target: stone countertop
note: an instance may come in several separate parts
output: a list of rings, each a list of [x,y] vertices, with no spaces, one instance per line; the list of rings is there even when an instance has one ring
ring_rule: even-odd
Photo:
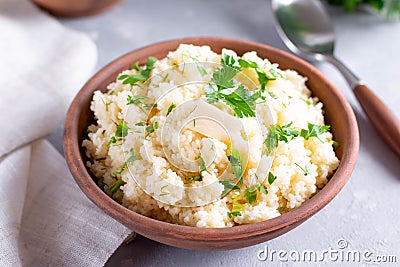
[[[186,250],[163,245],[139,236],[131,244],[121,246],[109,260],[106,266],[263,266],[271,263],[271,258],[261,262],[257,256],[259,250],[294,251],[301,253],[305,250],[313,250],[321,257],[324,251],[329,249],[341,251],[354,250],[362,253],[366,250],[370,251],[369,257],[372,261],[380,255],[395,255],[400,263],[400,213],[397,208],[400,201],[400,160],[386,146],[367,121],[352,93],[342,77],[332,66],[318,63],[317,67],[331,79],[342,91],[348,99],[356,114],[360,131],[361,142],[358,162],[351,178],[339,195],[325,208],[302,225],[284,235],[265,243],[242,249],[227,251],[207,252]],[[269,1],[261,0],[246,1],[234,0],[201,1],[191,0],[149,0],[143,1],[126,1],[107,13],[91,17],[75,19],[60,19],[61,23],[67,26],[89,34],[98,46],[99,59],[97,70],[112,60],[129,51],[152,43],[169,39],[194,36],[219,36],[249,40],[264,43],[288,51],[275,31]],[[378,15],[372,15],[363,9],[349,15],[338,8],[329,8],[334,23],[337,39],[336,54],[351,69],[369,85],[372,90],[400,117],[400,22],[389,21]],[[62,141],[61,123],[49,140],[61,151]],[[287,262],[281,262],[275,254],[273,265],[294,265],[293,261],[286,254]],[[336,256],[330,261],[327,253],[324,259],[332,265]],[[346,260],[339,265],[352,265]],[[302,261],[299,265],[305,265],[307,261]],[[344,249],[339,248],[344,245],[348,246]],[[312,261],[312,265],[319,265]]]

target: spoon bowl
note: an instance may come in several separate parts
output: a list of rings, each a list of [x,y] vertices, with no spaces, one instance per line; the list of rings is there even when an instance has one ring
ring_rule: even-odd
[[[334,65],[342,74],[352,89],[356,97],[371,123],[380,136],[396,154],[400,157],[400,124],[398,120],[389,108],[349,69],[338,59],[334,55],[335,33],[330,18],[321,1],[317,0],[272,0],[271,3],[278,33],[288,48],[296,54],[309,61],[327,61]]]
[[[335,38],[334,30],[328,14],[323,11],[323,7],[320,3],[310,4],[310,0],[300,0],[296,1],[272,1],[272,7],[280,24],[280,28],[278,28],[281,37],[289,48],[297,54],[301,54],[305,58],[311,61],[314,60],[318,60],[326,55],[333,55]],[[312,12],[313,16],[308,15]]]

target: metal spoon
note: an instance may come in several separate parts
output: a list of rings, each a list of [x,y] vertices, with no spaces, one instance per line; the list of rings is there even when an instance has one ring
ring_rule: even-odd
[[[361,106],[372,124],[381,137],[398,156],[400,156],[400,124],[396,117],[384,103],[355,75],[340,61],[333,55],[335,38],[333,27],[329,16],[320,0],[272,0],[272,9],[275,16],[276,27],[279,34],[284,42],[291,51],[309,61],[328,61],[338,68],[352,89]]]

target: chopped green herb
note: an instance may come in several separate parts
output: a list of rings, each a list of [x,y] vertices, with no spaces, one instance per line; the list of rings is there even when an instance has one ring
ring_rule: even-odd
[[[145,76],[141,74],[124,74],[120,76],[119,75],[118,80],[123,80],[123,84],[130,84],[131,86],[136,85],[137,85],[137,82],[142,81],[146,81],[148,77]]]
[[[307,140],[311,137],[315,137],[319,139],[322,143],[323,142],[318,136],[324,133],[329,131],[330,127],[329,125],[322,125],[324,126],[317,125],[310,123],[308,123],[308,129],[302,129],[300,135],[306,140]]]
[[[145,105],[145,101],[149,98],[147,96],[135,95],[128,95],[127,100],[127,105],[131,105],[132,104],[137,106],[141,106]]]
[[[277,177],[271,172],[269,172],[268,177],[268,182],[271,186],[272,184],[276,179]]]
[[[234,83],[233,79],[239,71],[227,65],[223,65],[223,67],[219,69],[218,69],[214,72],[211,80],[217,85],[218,91],[229,88],[233,88],[234,87]]]
[[[308,166],[309,165],[305,165],[305,166],[304,168],[297,163],[293,163],[300,168],[303,172],[305,176],[309,175],[310,173]]]
[[[101,161],[106,160],[106,157],[102,157],[100,158],[96,158],[95,161]]]
[[[189,53],[189,56],[188,54],[184,54],[182,55],[190,58],[191,58],[196,65],[197,70],[198,70],[202,77],[203,76],[207,75],[207,72],[196,57],[192,57]]]
[[[126,164],[128,164],[136,160],[138,160],[142,159],[134,155],[134,150],[132,147],[130,150],[130,155],[128,159],[126,160]]]
[[[130,154],[129,158],[125,161],[123,165],[120,169],[119,171],[116,171],[111,174],[116,175],[120,174],[125,171],[125,170],[128,166],[128,164],[136,160],[140,160],[141,158],[136,157],[134,154],[134,150],[132,147],[130,150]]]
[[[122,184],[123,186],[123,182],[122,180],[118,180],[112,184],[109,188],[109,190],[113,193],[117,191],[120,187]]]
[[[332,143],[333,147],[336,148],[340,146],[339,142],[338,142],[334,140],[329,138],[329,139],[326,140],[331,143]]]
[[[193,127],[196,127],[196,119],[194,119],[193,122]]]
[[[209,174],[209,172],[206,168],[205,162],[203,158],[200,156],[198,156],[197,159],[198,160],[200,165],[199,170],[200,174],[201,173],[204,171],[208,172]]]
[[[127,136],[128,134],[128,130],[130,129],[126,124],[124,121],[121,121],[118,125],[115,133],[115,137],[119,138],[123,138]]]
[[[237,62],[234,57],[233,55],[224,54],[221,58],[221,65],[226,66],[227,66],[240,72],[241,66],[237,64]]]
[[[228,156],[228,158],[232,167],[234,173],[241,187],[243,183],[243,171],[242,160],[238,150],[234,149],[231,146],[230,152],[230,156]]]
[[[167,79],[169,75],[169,73],[168,73],[162,78],[162,82],[165,82]]]
[[[223,185],[224,185],[224,189],[222,193],[222,195],[224,195],[228,193],[233,190],[238,190],[240,189],[238,185],[234,182],[230,180],[224,180],[219,182]]]
[[[203,88],[206,94],[207,101],[211,104],[217,102],[220,100],[224,101],[227,104],[233,109],[235,116],[240,118],[247,117],[255,117],[256,99],[262,95],[257,94],[253,97],[248,89],[244,86],[240,84],[234,91],[229,93],[221,92],[224,88],[216,90],[213,86],[209,84]]]
[[[280,206],[275,210],[280,211],[283,209],[283,206]]]
[[[144,126],[145,124],[145,122],[140,122],[135,124],[137,126]]]
[[[165,185],[161,187],[160,190],[161,194],[160,192],[159,196],[164,196],[170,194],[170,193],[165,191],[165,190],[168,186],[169,185]]]
[[[252,61],[240,58],[239,60],[238,58],[238,62],[239,64],[242,68],[257,68],[259,67],[257,63]]]
[[[201,175],[198,174],[193,176],[187,177],[187,179],[189,182],[196,181],[202,181],[202,179]]]
[[[274,93],[270,91],[266,92],[269,94],[271,98],[276,99],[279,97]]]
[[[239,211],[234,211],[236,212],[227,212],[228,217],[231,218],[236,216],[240,216],[243,214]]]
[[[109,143],[106,145],[109,146],[112,144],[115,144],[117,141],[116,137],[114,136],[113,135],[110,139]]]
[[[292,126],[293,122],[289,123],[289,124],[281,126],[277,126],[276,129],[279,141],[283,141],[287,143],[291,140],[298,136],[299,136],[300,132],[290,127]]]
[[[103,188],[105,184],[104,184],[103,180],[99,180],[101,179],[97,180],[97,185],[101,188]]]
[[[146,103],[146,102],[148,99],[148,97],[139,95],[133,95],[135,96],[128,95],[127,100],[127,105],[134,105],[138,107],[142,110],[142,112],[146,113],[144,109],[149,110],[152,108],[158,107],[157,106],[157,104],[150,103]]]
[[[269,155],[277,148],[278,144],[278,137],[275,126],[273,125],[272,124],[269,128],[267,136],[264,142],[264,143],[266,146],[267,155]]]
[[[149,134],[153,133],[155,130],[156,129],[158,129],[158,122],[153,122],[153,123],[147,126],[146,128],[146,132]]]
[[[261,182],[261,190],[263,194],[268,195],[268,191],[267,187],[263,184]]]
[[[138,72],[140,72],[140,74],[124,74],[118,77],[118,80],[122,80],[124,84],[137,85],[137,82],[142,81],[146,81],[149,77],[152,70],[157,59],[153,57],[149,57],[146,64],[146,68],[144,69],[143,69],[139,67],[139,62],[135,62],[137,63],[131,67]]]
[[[108,111],[108,108],[111,103],[112,105],[112,101],[108,102],[105,102],[103,98],[101,98],[102,101],[106,108],[106,111]]]
[[[302,101],[306,103],[307,106],[310,106],[311,105],[311,101],[307,99],[301,98]]]
[[[258,80],[261,86],[261,92],[264,92],[266,87],[266,86],[270,80],[266,73],[264,71],[256,70],[256,72],[258,76]]]
[[[121,170],[116,171],[111,174],[116,175],[123,173],[125,170],[127,166],[126,162],[125,162],[120,169]]]
[[[244,196],[247,200],[249,204],[251,204],[257,200],[257,199],[258,192],[261,192],[266,195],[268,194],[268,188],[262,183],[257,183],[248,188],[244,191]]]
[[[167,117],[176,106],[174,103],[170,103],[172,104],[168,107],[168,110],[166,115]]]
[[[202,76],[204,76],[208,74],[206,70],[205,71],[204,67],[197,63],[196,65],[197,69],[201,75]]]
[[[244,191],[244,196],[247,200],[248,203],[251,204],[257,200],[257,194],[260,188],[260,184],[256,184],[248,188]]]

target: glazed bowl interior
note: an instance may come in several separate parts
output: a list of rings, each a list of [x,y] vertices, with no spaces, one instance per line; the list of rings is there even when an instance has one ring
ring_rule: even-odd
[[[66,117],[64,137],[64,149],[67,162],[72,173],[77,183],[85,194],[99,207],[112,217],[138,233],[159,242],[178,247],[203,250],[230,249],[253,245],[276,237],[294,228],[309,218],[332,200],[348,180],[355,165],[358,152],[359,138],[357,125],[353,111],[344,97],[340,92],[327,78],[311,65],[292,55],[266,45],[252,42],[222,38],[205,37],[201,38],[189,38],[173,40],[155,44],[133,51],[117,59],[102,69],[89,80],[74,99]],[[86,135],[87,127],[94,122],[94,115],[90,109],[90,105],[94,91],[99,90],[105,92],[107,85],[115,80],[120,72],[131,67],[132,63],[138,61],[143,65],[150,55],[160,59],[165,57],[169,51],[176,50],[180,43],[199,45],[209,45],[214,52],[220,53],[222,48],[232,49],[240,55],[248,51],[256,51],[261,58],[267,58],[273,63],[278,63],[281,69],[291,69],[308,78],[307,85],[315,96],[323,103],[325,112],[325,122],[330,125],[334,138],[340,145],[335,151],[341,162],[325,187],[310,199],[297,208],[290,211],[278,217],[262,222],[225,228],[198,228],[167,223],[143,216],[128,209],[117,203],[103,192],[96,184],[92,175],[85,166],[87,160],[84,149],[81,145]]]

